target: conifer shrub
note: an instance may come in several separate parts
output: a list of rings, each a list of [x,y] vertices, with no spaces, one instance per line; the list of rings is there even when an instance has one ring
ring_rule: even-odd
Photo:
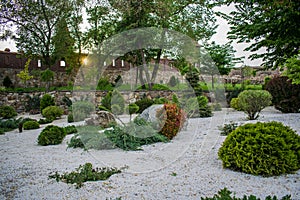
[[[68,126],[64,127],[65,130],[67,135],[71,134],[76,133],[78,132],[75,126],[73,125]]]
[[[36,114],[40,113],[40,103],[41,99],[40,99],[39,95],[34,95],[32,98],[30,95],[26,95],[27,101],[25,103],[25,111],[30,113],[31,114]]]
[[[49,94],[46,94],[41,98],[40,103],[40,110],[42,113],[43,109],[44,109],[49,106],[54,106],[55,104],[54,98]]]
[[[272,79],[266,84],[265,89],[270,92],[273,98],[272,97],[272,102],[274,106],[277,110],[279,110],[284,113],[299,113],[300,111],[300,85],[298,84],[292,84],[291,80],[289,80],[287,76],[282,76],[280,77],[276,77]]]
[[[178,79],[176,79],[174,75],[172,75],[168,83],[169,86],[171,87],[175,87],[178,83],[179,82]]]
[[[74,118],[72,113],[69,113],[67,117],[67,122],[70,123],[74,122]]]
[[[119,91],[117,90],[113,90],[111,98],[111,111],[115,114],[119,115],[124,113],[125,105],[125,101],[123,97]]]
[[[51,123],[54,121],[51,119],[44,118],[46,119],[42,118],[40,119],[39,119],[38,123],[41,124],[46,124]]]
[[[284,126],[282,123],[273,121],[264,123],[258,122],[254,124],[246,124],[237,128],[230,133],[225,140],[218,152],[219,157],[223,163],[223,167],[255,175],[270,176],[275,176],[283,174],[292,173],[299,169],[300,169],[300,136],[288,126]]]
[[[54,125],[48,125],[48,126],[44,128],[38,137],[38,144],[44,146],[50,145],[54,145],[61,144],[63,140],[66,135],[66,133],[65,129]]]
[[[108,91],[112,91],[113,89],[113,85],[110,83],[108,78],[104,77],[102,78],[100,78],[97,85],[97,90]]]
[[[55,106],[50,106],[46,107],[46,108],[42,110],[42,116],[49,120],[54,120],[58,118],[60,118],[63,113],[63,109],[59,108],[61,107]]]
[[[238,111],[241,111],[240,107],[239,109],[238,98],[232,98],[230,102],[230,107]]]
[[[136,106],[137,104],[139,108],[138,113],[141,113],[147,108],[154,104],[154,101],[148,98],[143,98],[135,102]]]
[[[184,123],[186,119],[186,116],[183,110],[179,108],[176,104],[164,104],[164,107],[161,109],[157,110],[156,116],[159,120],[160,126],[163,126],[160,131],[161,134],[165,136],[169,139],[171,139],[177,135],[177,134],[183,126]]]
[[[40,124],[36,121],[26,121],[23,125],[23,129],[26,130],[36,129],[40,128]]]
[[[261,111],[262,110],[266,107],[270,105],[271,105],[272,96],[271,95],[268,91],[264,90],[246,90],[242,92],[241,92],[238,97],[238,108],[240,108],[240,110],[244,112],[248,115],[248,119],[250,120],[254,120],[258,118]]]
[[[17,116],[17,113],[15,109],[13,108],[15,107],[4,105],[2,106],[0,106],[0,118],[7,119],[13,118],[13,117]]]
[[[86,118],[95,110],[95,108],[94,104],[88,101],[77,101],[73,103],[72,106],[73,119],[75,122],[84,120]]]

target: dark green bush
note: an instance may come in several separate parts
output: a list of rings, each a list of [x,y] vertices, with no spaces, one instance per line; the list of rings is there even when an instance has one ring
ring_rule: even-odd
[[[40,110],[42,113],[43,109],[44,109],[49,106],[54,106],[55,104],[54,98],[49,94],[46,94],[41,98],[40,103]]]
[[[69,126],[64,127],[65,130],[67,135],[71,134],[76,133],[78,132],[75,126],[73,125]]]
[[[65,173],[61,175],[56,172],[56,173],[49,176],[49,178],[57,179],[56,180],[57,182],[62,181],[66,183],[76,184],[77,189],[83,186],[83,183],[89,181],[93,181],[106,180],[111,176],[114,174],[121,173],[121,170],[114,168],[95,168],[94,170],[91,163],[86,163],[82,166],[80,165],[76,170],[70,173]]]
[[[279,122],[269,122],[263,123],[259,122],[254,124],[247,124],[239,127],[229,134],[219,150],[218,154],[220,159],[223,161],[223,166],[230,169],[256,175],[271,176],[292,173],[300,168],[300,136],[295,133],[292,129]]]
[[[36,129],[40,128],[40,124],[36,121],[28,121],[23,124],[23,129],[26,130]]]
[[[5,76],[5,78],[3,80],[3,86],[6,88],[13,88],[13,84],[10,78],[8,77],[10,76]]]
[[[74,122],[74,118],[72,113],[69,113],[67,117],[67,122],[70,123]]]
[[[97,85],[97,90],[108,91],[112,91],[113,89],[113,85],[109,82],[108,78],[100,78]]]
[[[58,118],[60,118],[63,113],[63,111],[60,107],[56,106],[49,106],[45,108],[42,111],[42,116],[49,120],[54,120]]]
[[[42,118],[40,119],[39,119],[38,123],[41,124],[46,124],[51,123],[54,121],[51,119],[46,119],[48,118],[44,119]]]
[[[242,92],[241,92],[238,97],[238,107],[241,111],[245,112],[248,116],[248,119],[251,120],[257,119],[259,117],[259,113],[266,107],[270,105],[271,105],[272,96],[271,95],[268,91],[264,90],[246,90]]]
[[[235,87],[232,91],[228,91],[227,89],[228,94],[227,92],[226,98],[227,104],[230,105],[230,101],[231,103],[232,98],[237,98],[239,94],[244,90],[242,89],[240,89]]]
[[[233,131],[238,127],[238,124],[236,123],[231,122],[230,124],[224,124],[224,125],[223,127],[219,127],[219,130],[222,132],[219,134],[227,136],[229,134]]]
[[[84,120],[86,118],[95,110],[95,108],[94,104],[88,101],[77,101],[72,104],[72,108],[73,118],[75,122]]]
[[[39,95],[35,95],[32,97],[29,95],[26,96],[27,100],[25,103],[25,111],[30,113],[31,114],[36,114],[40,113],[40,100],[41,102]]]
[[[0,118],[7,119],[12,118],[18,115],[17,114],[17,113],[15,109],[13,108],[15,107],[4,105],[2,106],[0,106]]]
[[[178,83],[179,82],[178,79],[176,79],[174,75],[172,75],[168,83],[169,86],[171,87],[175,87]]]
[[[62,99],[63,102],[69,107],[73,106],[72,105],[72,103],[71,99],[66,96],[65,95]]]
[[[22,123],[22,119],[20,118],[16,119],[12,119],[4,120],[0,120],[0,128],[3,132],[7,132],[15,129],[18,128],[19,124]]]
[[[208,101],[207,97],[201,95],[201,96],[194,97],[187,99],[184,107],[186,112],[187,112],[188,117],[207,117],[211,117],[212,115],[212,108],[208,105]]]
[[[66,135],[66,133],[65,129],[54,125],[48,125],[48,126],[44,128],[38,137],[38,144],[43,146],[50,145],[56,145],[62,143],[63,140]]]
[[[266,85],[265,89],[270,92],[273,98],[272,97],[272,102],[275,108],[279,110],[284,113],[299,113],[300,111],[300,85],[294,84],[293,85],[289,79],[288,81],[288,77],[283,76],[281,77],[276,77],[270,80]]]
[[[102,106],[108,110],[111,111],[111,103],[112,95],[112,91],[109,91],[101,100],[101,106]]]
[[[141,113],[147,108],[154,104],[153,100],[152,100],[148,98],[143,98],[135,102],[136,106],[137,104],[139,108],[138,113]]]

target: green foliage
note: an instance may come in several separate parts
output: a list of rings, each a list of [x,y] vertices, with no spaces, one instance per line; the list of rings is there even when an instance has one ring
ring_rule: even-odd
[[[139,109],[139,107],[136,103],[132,103],[128,105],[128,111],[130,115],[137,113]]]
[[[12,118],[18,115],[17,114],[17,113],[15,109],[13,108],[15,107],[5,105],[1,105],[3,106],[0,106],[0,118],[7,119]]]
[[[228,104],[229,106],[232,99],[233,98],[237,98],[239,94],[240,93],[244,90],[243,89],[234,87],[233,90],[229,91],[227,89],[228,93],[226,96],[226,100]]]
[[[219,157],[223,162],[223,166],[230,169],[256,175],[271,176],[292,173],[300,168],[300,137],[295,131],[279,122],[268,122],[264,123],[258,122],[254,124],[247,124],[239,127],[229,134],[223,144],[218,153]]]
[[[23,124],[23,129],[26,130],[36,129],[40,128],[40,124],[36,121],[28,121]]]
[[[174,87],[179,83],[178,79],[176,79],[174,75],[172,75],[168,83],[168,84],[170,87]]]
[[[240,100],[237,98],[232,98],[230,102],[230,107],[238,111],[241,111],[241,107],[240,109],[239,104],[238,102]]]
[[[67,117],[67,122],[70,123],[74,122],[74,118],[72,113],[69,113]]]
[[[136,101],[135,104],[138,105],[139,108],[138,113],[142,113],[144,110],[154,104],[154,101],[148,98],[143,98],[141,99]]]
[[[110,111],[111,109],[111,103],[112,95],[112,91],[109,91],[101,100],[101,106],[105,107],[106,109]]]
[[[292,79],[292,84],[300,84],[300,57],[299,59],[300,54],[298,54],[286,60],[286,62],[284,66],[286,67],[286,71],[284,73],[291,81]]]
[[[65,95],[62,99],[63,102],[70,108],[72,105],[72,101],[70,100],[71,99],[66,96]]]
[[[55,104],[54,98],[49,94],[46,94],[41,98],[40,103],[40,111],[42,112],[43,109],[49,106],[54,106]]]
[[[267,85],[266,86],[266,90],[270,92],[273,98],[272,97],[272,102],[276,109],[280,110],[281,112],[288,113],[296,113],[300,112],[300,85],[296,84],[292,84],[290,80],[288,80],[288,77],[283,76],[281,77],[276,77],[269,81]]]
[[[219,130],[222,132],[219,134],[227,136],[228,135],[238,127],[238,124],[236,123],[231,122],[230,124],[224,124],[224,125],[223,127],[219,127]]]
[[[236,8],[231,13],[226,16],[224,16],[231,26],[231,30],[229,33],[229,39],[237,40],[239,43],[246,42],[251,45],[245,49],[248,51],[255,52],[249,57],[252,59],[261,58],[265,61],[263,65],[269,68],[276,67],[284,63],[288,59],[298,54],[300,42],[300,31],[298,27],[298,21],[294,19],[299,19],[299,1],[254,1],[230,0],[226,0],[222,2],[228,6],[231,2]],[[255,53],[261,48],[265,48],[264,52]]]
[[[50,83],[54,78],[54,72],[48,68],[49,69],[47,69],[41,73],[41,81],[45,82],[47,83],[46,88],[46,89],[48,92],[50,87]]]
[[[125,101],[123,97],[118,90],[113,90],[111,98],[111,111],[115,114],[120,115],[118,114],[122,114],[124,113],[125,105]],[[115,107],[118,106],[119,108]]]
[[[270,105],[271,105],[272,96],[271,95],[268,91],[264,90],[246,90],[242,92],[241,92],[238,97],[238,107],[248,115],[248,119],[253,120],[258,118],[261,111],[262,110],[266,107]]]
[[[218,194],[216,194],[212,197],[201,197],[201,200],[259,200],[261,199],[253,195],[247,196],[245,194],[243,198],[239,198],[234,195],[231,194],[233,193],[226,188],[222,189],[223,190],[218,191]],[[264,199],[267,200],[279,200],[276,196],[272,197],[270,196],[268,196]],[[283,196],[281,200],[291,200],[291,196],[289,195]]]
[[[75,122],[84,120],[86,118],[95,110],[95,108],[94,104],[88,101],[77,101],[72,104],[72,108],[73,118]]]
[[[71,134],[76,133],[78,132],[75,126],[73,125],[69,126],[64,127],[65,130],[67,135]]]
[[[49,120],[54,120],[58,118],[60,118],[63,113],[63,109],[59,108],[61,107],[55,106],[49,106],[45,108],[42,111],[42,116]]]
[[[208,105],[208,101],[207,97],[200,95],[202,96],[199,96],[187,99],[186,103],[185,104],[185,111],[186,111],[188,116],[193,118],[194,117],[200,117],[202,118],[207,117],[211,117],[212,115],[212,108]]]
[[[10,78],[8,77],[10,76],[5,76],[5,78],[3,80],[3,86],[6,88],[13,88],[13,84]]]
[[[30,113],[31,114],[38,114],[40,111],[40,100],[41,102],[39,95],[35,95],[32,97],[29,95],[26,96],[27,100],[25,103],[25,111]]]
[[[93,167],[91,163],[86,163],[82,166],[81,164],[75,171],[69,173],[65,173],[61,175],[57,172],[55,174],[49,175],[49,179],[50,178],[56,179],[57,182],[62,181],[69,184],[76,184],[77,189],[83,186],[83,183],[89,181],[93,181],[106,180],[111,176],[114,174],[121,173],[121,170],[114,168],[97,168],[93,169]]]
[[[46,124],[51,123],[54,121],[51,119],[46,119],[48,118],[44,119],[42,118],[40,119],[39,119],[38,123],[41,124]]]
[[[30,57],[26,62],[25,65],[24,70],[20,71],[17,75],[25,85],[26,86],[27,86],[26,83],[27,81],[33,78],[34,77],[29,74],[29,70],[28,69],[31,61]]]
[[[63,140],[66,135],[66,133],[65,129],[54,125],[48,125],[48,126],[44,128],[38,137],[38,144],[44,146],[50,145],[54,145],[61,144]]]
[[[132,150],[134,151],[138,150],[142,150],[141,147],[142,145],[146,145],[155,143],[160,142],[167,142],[168,140],[166,137],[156,132],[149,123],[144,120],[139,118],[134,118],[136,119],[132,122],[123,127],[121,126],[113,126],[113,130],[105,130],[104,134],[113,144],[114,146],[122,149],[126,151]]]
[[[97,85],[97,90],[108,91],[112,91],[113,89],[113,85],[109,82],[108,78],[100,78]]]
[[[157,117],[160,124],[158,125],[163,128],[161,128],[160,133],[169,139],[171,139],[177,135],[177,134],[183,126],[186,120],[186,116],[183,110],[179,108],[176,104],[164,104],[164,107],[161,109],[157,110],[156,117]]]
[[[263,87],[261,88],[266,89],[266,86],[268,83],[272,78],[268,76],[266,78],[265,76]]]
[[[171,89],[167,86],[162,84],[153,84],[151,88],[152,91],[164,91],[169,90]],[[138,92],[140,90],[150,90],[148,85],[144,85],[137,88]]]
[[[19,124],[22,123],[22,118],[17,118],[19,119],[12,119],[4,120],[0,120],[0,133],[1,131],[3,135],[5,131],[6,132],[16,129],[17,127],[18,129]]]

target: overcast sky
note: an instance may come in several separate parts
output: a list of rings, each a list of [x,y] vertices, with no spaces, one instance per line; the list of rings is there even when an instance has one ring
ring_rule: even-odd
[[[224,44],[228,42],[227,35],[228,30],[229,32],[229,26],[226,20],[223,19],[218,17],[217,20],[217,24],[219,25],[216,31],[217,33],[212,37],[211,41],[215,41],[218,44]],[[244,56],[246,58],[242,61],[244,62],[239,65],[258,66],[261,64],[261,60],[256,60],[252,61],[248,59],[249,53],[249,52],[242,51],[250,44],[241,43],[239,44],[235,43],[233,43],[233,46],[236,51],[236,57],[240,57]],[[14,41],[9,40],[7,41],[0,41],[0,50],[4,50],[5,48],[9,48],[12,52],[16,52],[17,50]],[[214,9],[225,13],[228,13],[234,9],[233,5],[228,7],[226,6],[222,6]]]

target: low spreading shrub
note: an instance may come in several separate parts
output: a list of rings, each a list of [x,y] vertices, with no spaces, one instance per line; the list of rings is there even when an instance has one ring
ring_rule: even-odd
[[[64,127],[65,130],[67,135],[71,134],[76,133],[78,132],[75,126],[73,125],[69,126]]]
[[[54,120],[58,118],[60,118],[63,113],[63,109],[59,108],[61,107],[55,106],[50,106],[46,107],[46,108],[42,110],[42,116],[49,120]]]
[[[49,94],[46,94],[41,98],[40,103],[40,110],[42,113],[43,109],[44,109],[49,106],[54,106],[55,104],[54,98]]]
[[[38,123],[41,124],[46,124],[51,123],[54,121],[51,119],[44,118],[46,119],[42,118],[40,119],[39,119]]]
[[[141,113],[147,108],[154,104],[153,100],[152,100],[148,98],[143,98],[141,99],[136,101],[135,104],[138,105],[139,108],[138,113]]]
[[[56,145],[62,143],[63,140],[66,135],[66,133],[65,129],[54,125],[48,125],[48,126],[44,128],[38,137],[38,144],[43,146],[50,145]]]
[[[36,129],[40,128],[40,124],[36,121],[28,121],[23,124],[23,129],[26,130]]]
[[[165,136],[169,139],[171,139],[177,135],[177,134],[183,126],[184,122],[185,124],[186,116],[183,110],[179,108],[176,104],[164,104],[164,107],[161,109],[157,110],[156,117],[157,117],[161,127],[162,126],[160,133]]]
[[[0,120],[0,129],[3,135],[5,131],[6,132],[16,129],[17,128],[18,128],[20,123],[22,123],[22,118],[15,119],[13,118],[14,119]]]
[[[95,110],[95,108],[94,104],[88,101],[77,101],[72,104],[72,108],[73,118],[75,122],[84,120],[86,118]]]
[[[53,178],[54,179],[58,182],[58,181],[62,181],[66,183],[76,184],[77,189],[83,186],[83,183],[89,181],[93,181],[106,180],[111,176],[114,174],[121,173],[121,170],[114,168],[97,168],[93,169],[93,167],[91,163],[85,163],[83,166],[81,165],[74,171],[70,173],[65,173],[61,175],[57,172],[56,173],[49,176],[49,178]]]
[[[264,123],[258,122],[254,124],[247,124],[239,127],[230,133],[227,137],[219,150],[218,154],[223,163],[223,166],[230,169],[255,175],[270,176],[292,173],[300,168],[300,136],[295,133],[292,129],[278,122],[268,122]]]
[[[300,85],[298,84],[292,84],[291,80],[289,80],[287,76],[284,76],[280,77],[276,77],[272,79],[266,84],[265,89],[270,92],[273,98],[272,97],[272,102],[275,108],[279,110],[284,113],[299,113],[300,111]]]
[[[228,135],[238,127],[238,124],[236,123],[231,122],[230,124],[224,124],[224,125],[223,127],[219,127],[219,130],[222,132],[219,134],[227,136]]]
[[[259,117],[259,113],[266,107],[270,105],[271,105],[272,96],[271,95],[268,91],[262,90],[246,90],[242,92],[241,92],[238,97],[238,108],[240,108],[240,110],[244,112],[248,115],[248,119],[251,120],[257,119]]]
[[[0,118],[7,119],[12,118],[18,115],[17,114],[17,113],[15,109],[11,106],[3,105],[4,106],[0,106]]]

